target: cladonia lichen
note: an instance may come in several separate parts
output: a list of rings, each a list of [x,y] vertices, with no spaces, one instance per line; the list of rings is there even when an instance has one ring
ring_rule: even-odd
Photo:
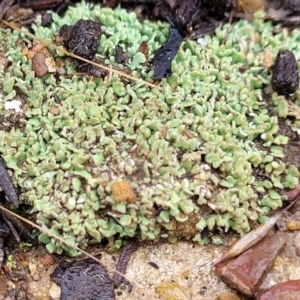
[[[295,122],[291,122],[292,129],[299,133],[299,110],[300,92],[295,93],[296,102],[292,105],[282,96],[272,93],[273,104],[278,115],[270,115],[262,87],[270,85],[270,71],[264,68],[264,49],[268,47],[273,59],[282,48],[293,51],[298,61],[300,54],[298,36],[293,32],[289,35],[285,29],[273,35],[274,26],[259,15],[252,23],[242,20],[233,25],[226,24],[217,29],[214,36],[205,36],[199,42],[188,40],[183,42],[172,64],[172,75],[160,83],[157,89],[110,74],[103,79],[77,74],[71,61],[59,51],[49,49],[60,68],[65,68],[65,74],[48,74],[41,78],[35,77],[30,60],[24,54],[24,47],[31,47],[33,42],[18,32],[1,28],[0,41],[1,51],[10,62],[8,67],[0,66],[1,89],[0,98],[0,114],[5,117],[13,116],[17,112],[5,109],[5,103],[14,99],[22,101],[20,121],[8,130],[0,130],[1,156],[13,173],[13,180],[21,189],[21,202],[30,204],[38,224],[63,237],[70,243],[84,248],[89,244],[107,238],[117,246],[123,238],[139,235],[141,239],[154,240],[167,237],[171,242],[183,236],[203,243],[200,234],[203,229],[227,231],[231,228],[242,235],[250,230],[249,222],[264,218],[270,211],[282,206],[285,198],[282,190],[293,188],[298,182],[298,169],[284,163],[283,146],[288,143],[288,137],[279,134],[278,120],[297,113]],[[74,7],[70,7],[63,18],[55,14],[50,29],[37,24],[32,26],[36,35],[49,42],[63,24],[73,25],[80,19],[100,19],[102,32],[96,59],[131,72],[134,76],[150,82],[153,75],[153,69],[139,49],[142,42],[148,43],[149,59],[167,38],[168,25],[160,22],[152,23],[146,20],[140,23],[135,15],[119,8],[113,9],[88,6],[83,2]],[[131,185],[125,188],[135,197],[133,201],[115,199],[112,187],[123,180]],[[41,234],[39,239],[45,243],[49,251],[60,253],[66,249],[72,256],[77,254],[60,242]],[[127,62],[123,65],[116,63],[114,52],[117,45],[121,46],[127,54]]]

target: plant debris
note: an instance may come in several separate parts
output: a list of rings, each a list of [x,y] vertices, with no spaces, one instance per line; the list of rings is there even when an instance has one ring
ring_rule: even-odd
[[[9,228],[8,228],[6,224],[0,221],[0,265],[1,267],[4,259],[4,245],[3,247],[4,240],[10,233],[11,232]]]
[[[1,20],[6,12],[7,11],[14,1],[15,0],[3,0],[0,4],[0,20]]]
[[[297,63],[294,54],[290,51],[286,50],[278,53],[275,62],[273,69],[273,74],[271,79],[273,88],[279,95],[283,95],[287,96],[291,94],[295,93],[299,86],[299,77]]]
[[[169,20],[171,27],[170,25],[169,35],[168,39],[164,45],[155,52],[153,60],[154,69],[154,73],[153,78],[156,79],[162,79],[172,74],[171,67],[172,61],[177,53],[185,34],[183,30],[175,23],[171,19]]]
[[[103,266],[94,262],[96,261],[89,259],[84,259],[86,260],[71,262],[62,262],[51,275],[52,280],[61,287],[61,300],[75,299],[82,300],[90,299],[97,300],[114,300],[114,288],[108,275]]]
[[[8,174],[5,167],[4,166],[0,160],[0,186],[9,200],[14,206],[18,207],[19,203],[18,196],[15,188],[13,185],[9,175]]]
[[[114,273],[114,277],[113,279],[114,285],[115,287],[119,287],[122,282],[124,278],[120,273],[124,274],[126,270],[128,263],[132,254],[137,248],[138,245],[136,240],[132,240],[125,246],[119,258],[118,262],[116,266],[116,271],[119,271]]]

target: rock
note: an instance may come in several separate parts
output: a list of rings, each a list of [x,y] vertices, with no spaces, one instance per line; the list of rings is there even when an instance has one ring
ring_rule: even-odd
[[[39,52],[35,54],[32,60],[32,67],[34,71],[36,76],[40,78],[47,74],[48,73],[48,69],[45,62],[46,60],[46,54],[41,52]]]
[[[293,300],[300,299],[300,280],[292,280],[287,282],[278,284],[263,292],[259,294],[259,296],[255,299],[260,300],[283,300],[281,299],[288,300]]]
[[[55,283],[53,281],[49,289],[49,295],[51,298],[52,299],[60,299],[61,293],[61,288]]]
[[[296,185],[296,187],[288,192],[288,200],[291,201],[295,200],[300,193],[300,185]]]
[[[266,237],[253,247],[242,254],[226,263],[222,263],[216,266],[216,274],[230,287],[250,296],[254,295],[258,288],[261,284],[277,256],[285,243],[284,235],[280,233],[277,233]]]

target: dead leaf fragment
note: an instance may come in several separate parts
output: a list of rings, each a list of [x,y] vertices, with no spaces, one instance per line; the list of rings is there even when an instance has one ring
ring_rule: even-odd
[[[37,267],[35,263],[29,262],[28,269],[29,267],[30,275],[33,276],[33,274],[37,272]]]
[[[5,68],[6,67],[8,63],[8,59],[1,53],[0,54],[0,65],[1,65]]]
[[[155,286],[155,290],[158,295],[164,300],[187,300],[191,299],[190,293],[189,293],[188,289],[180,285],[177,282],[173,281],[171,282],[164,282]]]
[[[263,64],[265,69],[269,69],[272,65],[273,67],[274,61],[272,55],[269,48],[267,46],[264,50],[263,57]]]
[[[140,44],[139,51],[139,52],[143,53],[145,55],[146,59],[147,60],[148,60],[149,52],[148,48],[148,44],[144,41]]]
[[[47,66],[49,74],[50,73],[55,73],[56,71],[56,67],[55,62],[52,57],[53,56],[48,56],[50,57],[46,57],[45,62],[46,67]]]

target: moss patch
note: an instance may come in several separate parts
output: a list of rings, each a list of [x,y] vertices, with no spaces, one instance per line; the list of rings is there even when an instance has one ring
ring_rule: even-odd
[[[149,88],[141,83],[130,82],[115,75],[104,80],[77,75],[71,63],[66,61],[66,76],[49,74],[40,79],[35,77],[29,60],[21,52],[29,41],[22,35],[1,28],[0,34],[1,50],[11,63],[8,68],[0,67],[2,86],[0,97],[0,114],[9,117],[15,113],[4,109],[4,102],[20,97],[24,103],[20,122],[26,127],[0,131],[1,153],[8,167],[14,170],[14,180],[22,189],[21,201],[32,205],[32,213],[36,213],[37,223],[62,236],[69,242],[84,248],[88,244],[108,238],[120,245],[121,239],[138,235],[143,239],[158,241],[161,237],[174,241],[179,237],[190,237],[190,231],[182,230],[184,222],[200,232],[205,228],[226,231],[231,228],[242,235],[250,230],[249,221],[266,215],[272,210],[282,206],[284,188],[293,188],[299,182],[297,168],[283,164],[283,148],[289,139],[279,134],[278,117],[287,117],[300,100],[300,92],[295,92],[296,104],[291,105],[286,99],[273,94],[274,105],[279,115],[271,117],[261,89],[270,83],[270,71],[264,68],[264,49],[268,47],[274,59],[279,50],[286,49],[292,50],[299,61],[299,35],[293,32],[289,36],[286,29],[275,35],[271,24],[258,15],[254,22],[240,21],[229,30],[230,24],[217,29],[214,37],[207,36],[198,41],[184,41],[172,65],[173,74],[161,83],[162,90]],[[168,25],[161,23],[139,22],[134,13],[128,14],[125,10],[91,7],[83,2],[68,10],[64,18],[55,15],[50,29],[38,25],[32,26],[37,36],[49,41],[63,24],[74,25],[79,18],[90,19],[100,18],[103,30],[97,56],[108,64],[131,69],[134,76],[151,82],[153,71],[139,51],[140,44],[144,41],[148,44],[150,59],[154,52],[167,39]],[[136,198],[136,203],[117,202],[112,192],[113,184],[123,180],[128,181]],[[40,239],[47,244],[48,251],[60,253],[65,250],[74,255],[69,248],[59,242],[41,235]],[[114,51],[118,44],[127,50],[128,60],[125,66],[115,63]],[[50,50],[57,61],[64,59],[61,53]],[[193,240],[201,242],[200,234],[196,234]],[[297,121],[292,124],[294,130],[299,130]],[[262,176],[256,177],[257,169]]]

